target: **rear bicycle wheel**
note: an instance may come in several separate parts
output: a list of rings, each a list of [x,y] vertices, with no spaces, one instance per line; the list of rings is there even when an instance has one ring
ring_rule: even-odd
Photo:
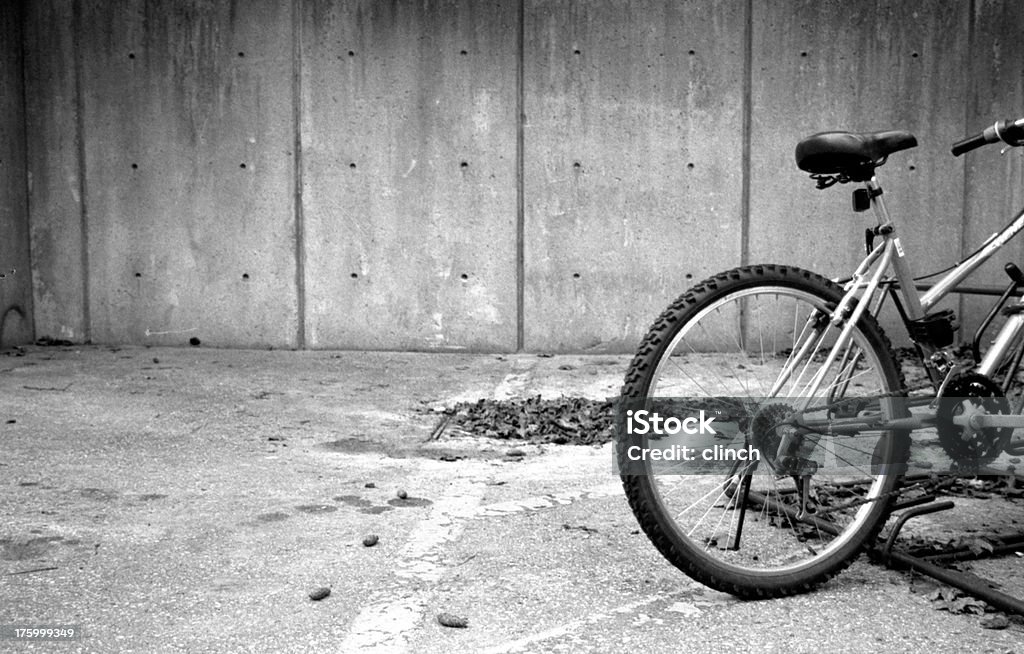
[[[791,267],[765,265],[737,268],[702,282],[680,297],[658,319],[645,338],[627,373],[621,406],[654,406],[671,398],[685,398],[685,404],[724,408],[748,416],[734,420],[732,433],[716,435],[724,448],[758,450],[759,461],[719,466],[715,474],[698,474],[690,463],[636,462],[631,453],[658,445],[654,437],[623,433],[624,416],[620,414],[616,455],[630,506],[649,539],[669,561],[696,580],[716,589],[749,598],[781,596],[809,590],[849,565],[866,542],[872,541],[884,523],[908,455],[909,439],[907,432],[878,431],[846,435],[813,433],[802,435],[799,453],[784,434],[801,398],[812,397],[822,416],[835,418],[869,414],[887,418],[901,413],[902,375],[887,339],[874,319],[865,315],[853,329],[851,342],[826,370],[823,364],[841,329],[828,319],[844,293],[840,287],[819,275]],[[808,383],[817,373],[822,383],[813,395]]]

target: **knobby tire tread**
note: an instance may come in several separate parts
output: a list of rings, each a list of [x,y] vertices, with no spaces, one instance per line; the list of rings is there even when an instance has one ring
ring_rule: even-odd
[[[713,300],[718,294],[756,283],[785,285],[794,283],[805,290],[808,285],[819,285],[825,293],[842,297],[842,288],[821,275],[796,267],[772,264],[760,264],[738,267],[719,273],[696,284],[676,299],[655,321],[643,339],[625,377],[621,395],[626,398],[644,397],[647,380],[663,354],[661,350],[671,342],[678,326],[699,305]],[[887,519],[891,497],[885,499],[885,509],[856,550],[842,561],[830,561],[828,567],[813,577],[802,582],[787,580],[758,585],[743,585],[727,581],[689,558],[673,544],[667,533],[660,527],[657,516],[651,511],[647,490],[640,476],[622,475],[622,481],[629,504],[642,529],[661,554],[674,565],[692,577],[713,588],[746,599],[770,599],[809,592],[847,568],[864,548],[873,544]],[[865,314],[860,321],[860,329],[876,345],[880,359],[884,362],[891,362],[895,370],[896,389],[905,388],[903,373],[888,338],[872,316]],[[910,441],[906,434],[895,435],[896,461],[905,462],[909,457]],[[617,455],[622,456],[626,440],[617,439]],[[889,492],[898,489],[901,479],[897,477]]]

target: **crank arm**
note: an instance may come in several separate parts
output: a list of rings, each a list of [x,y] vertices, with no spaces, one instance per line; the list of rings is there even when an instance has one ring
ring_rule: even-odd
[[[976,414],[967,416],[969,415],[954,416],[952,419],[953,424],[960,426],[967,426],[975,430],[990,428],[1024,428],[1024,415],[1000,414]]]

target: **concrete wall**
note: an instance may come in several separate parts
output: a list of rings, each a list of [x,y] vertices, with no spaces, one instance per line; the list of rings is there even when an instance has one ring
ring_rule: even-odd
[[[18,2],[0,3],[0,109],[0,276],[0,344],[0,348],[30,340],[33,333],[31,271],[29,256],[29,234],[22,48],[22,8]]]
[[[25,10],[23,44],[36,334],[102,342],[176,344],[195,336],[210,345],[328,348],[568,351],[631,351],[657,313],[690,284],[720,269],[761,261],[795,263],[832,275],[849,270],[861,251],[866,218],[849,212],[849,187],[820,192],[792,163],[798,138],[823,129],[910,129],[922,147],[895,155],[880,176],[922,270],[951,262],[974,247],[1023,202],[1018,151],[1001,159],[993,149],[958,160],[948,155],[949,143],[1000,118],[1021,114],[1024,11],[1011,3],[916,0],[761,2],[648,0],[421,0],[176,0],[37,0]],[[987,268],[981,281],[1000,284],[1002,259]],[[952,299],[976,325],[977,302]]]

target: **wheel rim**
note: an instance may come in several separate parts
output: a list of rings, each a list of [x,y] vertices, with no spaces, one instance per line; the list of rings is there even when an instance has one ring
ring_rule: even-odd
[[[884,459],[892,449],[887,435],[876,431],[856,438],[818,437],[815,448],[822,457],[833,456],[836,466],[810,478],[817,516],[799,518],[798,483],[763,461],[752,469],[744,463],[733,464],[729,473],[716,476],[676,475],[672,465],[647,465],[652,498],[667,523],[670,539],[688,553],[745,576],[792,575],[816,566],[843,562],[836,554],[859,541],[877,520],[890,482],[876,471],[880,451]],[[729,293],[700,311],[680,329],[661,356],[646,390],[646,399],[671,397],[746,398],[762,403],[768,398],[806,397],[807,381],[838,335],[839,327],[826,324],[819,333],[809,329],[815,311],[828,313],[826,301],[814,293],[783,286],[760,286]],[[854,329],[852,348],[832,365],[816,395],[824,402],[842,398],[882,396],[891,390],[883,364],[864,332]],[[731,446],[753,441],[750,426],[736,431]],[[883,397],[870,407],[891,416],[891,400]],[[777,388],[780,374],[788,365],[792,370],[789,381]],[[801,352],[808,341],[811,349]],[[750,492],[743,488],[749,479]]]

